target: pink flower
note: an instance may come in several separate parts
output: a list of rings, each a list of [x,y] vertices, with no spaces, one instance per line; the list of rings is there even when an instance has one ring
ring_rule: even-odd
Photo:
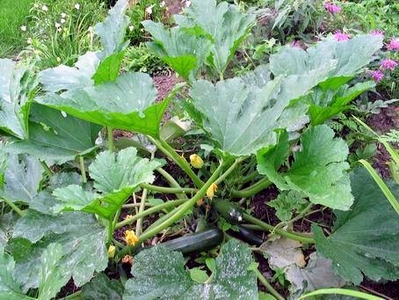
[[[342,8],[328,1],[324,3],[324,6],[327,11],[333,14],[339,13],[342,9]]]
[[[380,64],[381,69],[389,70],[393,71],[396,67],[399,64],[394,60],[385,58],[385,59],[382,60],[381,65]]]
[[[389,43],[387,47],[388,50],[394,51],[398,51],[399,49],[399,38],[392,38]]]
[[[384,37],[384,32],[381,30],[374,30],[369,33],[372,35]]]
[[[379,70],[374,70],[376,71],[369,71],[367,72],[374,81],[379,82],[384,78],[384,76],[383,72]]]
[[[351,38],[350,37],[348,34],[342,33],[342,32],[338,30],[339,31],[337,31],[333,34],[334,38],[338,41],[347,41]]]

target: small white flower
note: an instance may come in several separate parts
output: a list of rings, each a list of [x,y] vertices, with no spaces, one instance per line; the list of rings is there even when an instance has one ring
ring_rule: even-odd
[[[66,18],[67,16],[67,14],[65,13],[61,13],[61,18]]]
[[[58,30],[56,31],[61,32],[62,30],[62,28],[60,27],[56,29]]]
[[[152,14],[152,9],[154,5],[150,5],[152,6],[148,6],[145,10],[146,13],[150,15]]]
[[[78,3],[77,2],[74,6],[75,9],[78,10],[80,9],[80,4]]]
[[[127,28],[129,28],[129,31],[133,31],[134,30],[134,26],[132,25],[131,25]]]
[[[162,8],[165,7],[166,3],[165,5],[165,1],[162,1],[160,4],[161,9]]]
[[[43,10],[41,11],[46,11],[44,12],[48,11],[48,7],[46,5],[42,5],[41,9]]]
[[[190,2],[189,0],[185,2],[185,6],[188,7],[192,6],[191,5],[191,0]]]
[[[61,24],[63,24],[67,21],[66,20],[62,18],[60,21]]]
[[[27,31],[27,26],[24,25],[20,27],[21,31],[25,31],[23,32]]]
[[[30,38],[28,38],[27,41],[28,44],[32,44],[32,39]]]
[[[56,22],[55,25],[55,26],[57,29],[61,27],[61,24]]]

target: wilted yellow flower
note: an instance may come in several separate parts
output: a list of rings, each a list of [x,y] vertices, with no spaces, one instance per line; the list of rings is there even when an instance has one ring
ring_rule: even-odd
[[[203,167],[204,163],[201,157],[196,154],[192,154],[191,156],[190,154],[190,161],[191,165],[195,168],[198,168],[199,169]]]
[[[132,265],[134,260],[133,261],[133,257],[129,255],[125,255],[122,259],[121,262],[123,263],[127,263]]]
[[[114,245],[110,245],[108,249],[108,257],[110,258],[114,258],[116,249]]]
[[[128,246],[135,245],[137,243],[138,239],[138,238],[134,232],[135,231],[130,230],[126,230],[125,233],[125,241]]]
[[[214,193],[217,192],[218,187],[217,186],[215,183],[212,183],[209,188],[208,188],[206,193],[208,197],[208,198],[212,199],[214,197]]]

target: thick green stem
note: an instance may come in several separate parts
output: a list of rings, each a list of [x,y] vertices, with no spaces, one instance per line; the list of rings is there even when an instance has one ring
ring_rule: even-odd
[[[260,272],[257,268],[255,271],[255,272],[260,283],[262,283],[270,293],[271,294],[278,300],[284,300],[284,297],[279,294],[267,280]]]
[[[158,168],[157,171],[159,173],[168,181],[169,185],[173,188],[177,188],[181,189],[181,187],[177,181],[167,172],[163,169],[162,168]],[[181,193],[176,193],[177,198],[184,198],[188,199],[186,195],[187,194]]]
[[[296,233],[292,232],[289,232],[281,229],[277,229],[273,226],[258,219],[248,214],[244,213],[243,215],[243,219],[253,224],[257,225],[264,230],[272,232],[290,239],[298,241],[303,243],[307,243],[311,244],[315,243],[314,239],[311,237]]]
[[[2,198],[4,201],[5,202],[20,216],[23,217],[25,213],[24,211],[23,211],[19,208],[11,201],[5,198]]]
[[[148,191],[147,189],[143,189],[141,200],[138,213],[139,214],[143,212],[145,208],[145,204],[147,199]],[[140,235],[142,231],[142,226],[143,218],[141,217],[137,219],[136,226],[136,236],[140,236]]]
[[[225,166],[222,162],[212,175],[207,181],[193,197],[180,206],[175,209],[173,215],[162,223],[152,228],[148,229],[140,236],[139,240],[135,246],[129,246],[123,249],[117,256],[121,257],[130,252],[136,248],[140,245],[146,240],[154,236],[174,223],[180,220],[186,213],[190,209],[194,206],[197,201],[204,197],[208,188],[216,181],[219,176],[219,174]]]
[[[108,147],[110,152],[113,152],[114,148],[113,132],[113,128],[111,127],[107,127],[108,139]]]
[[[198,177],[192,170],[189,163],[183,158],[166,142],[162,140],[157,140],[151,137],[147,138],[160,150],[177,164],[190,178],[199,189],[203,186],[204,182],[200,179]]]
[[[52,176],[54,173],[53,172],[46,163],[45,161],[40,160],[40,162],[45,171],[49,177],[53,177]]]
[[[194,193],[198,191],[198,189],[192,188],[171,188],[159,186],[148,184],[142,183],[144,184],[140,184],[141,187],[152,191],[155,192],[163,193],[168,194],[175,194],[190,193]]]
[[[237,166],[239,164],[246,159],[244,158],[246,157],[240,157],[242,158],[237,158],[233,164],[220,176],[219,177],[215,182],[217,185],[229,176],[230,174]]]
[[[258,193],[271,185],[271,182],[267,179],[269,178],[265,177],[250,187],[247,188],[239,191],[235,190],[233,190],[232,189],[231,194],[233,197],[242,198],[248,198]]]
[[[136,215],[132,217],[120,222],[115,225],[115,229],[118,229],[127,225],[131,224],[140,218],[142,218],[146,216],[163,210],[171,207],[175,207],[182,204],[187,201],[185,199],[181,199],[179,200],[175,200],[166,202],[155,206],[143,211],[143,212]]]
[[[81,171],[82,181],[83,183],[87,183],[87,180],[85,167],[84,160],[83,156],[79,156],[80,165]]]

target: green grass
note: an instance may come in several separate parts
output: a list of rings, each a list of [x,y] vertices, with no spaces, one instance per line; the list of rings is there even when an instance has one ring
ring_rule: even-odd
[[[0,0],[0,58],[9,57],[14,55],[19,52],[26,43],[24,35],[20,28],[24,23],[25,19],[29,14],[30,7],[34,0]]]

